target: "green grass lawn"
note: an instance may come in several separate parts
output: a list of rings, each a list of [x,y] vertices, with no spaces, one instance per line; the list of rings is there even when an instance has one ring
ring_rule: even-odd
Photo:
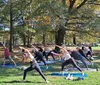
[[[100,52],[100,47],[92,47],[94,51],[95,50],[99,50]]]
[[[70,80],[66,80],[65,77],[63,77],[51,76],[51,73],[57,71],[55,72],[60,72],[61,63],[56,63],[49,66],[52,66],[52,68],[53,69],[44,71],[43,72],[47,78],[47,79],[51,82],[47,84],[42,78],[36,71],[32,71],[28,73],[26,78],[26,82],[20,82],[20,80],[22,80],[23,75],[23,71],[18,68],[0,68],[0,85],[100,85],[100,78],[99,80],[100,76],[100,71],[96,72],[88,72],[90,71],[84,72],[88,74],[88,77],[83,80],[75,81]],[[99,62],[97,65],[99,66]]]
[[[61,67],[61,63],[54,63],[56,64],[52,64],[48,66],[52,66],[52,69],[43,71],[43,72],[47,78],[47,79],[51,82],[47,84],[42,78],[36,71],[32,71],[28,73],[27,72],[26,82],[19,82],[22,80],[23,76],[23,70],[21,70],[18,68],[1,68],[0,66],[0,85],[100,85],[100,78],[99,80],[100,76],[100,71],[94,72],[90,72],[88,71],[84,72],[88,74],[88,77],[83,80],[75,81],[70,80],[66,80],[65,77],[51,76],[51,73],[54,72],[60,72],[61,70],[60,71]],[[100,69],[100,62],[100,58],[98,58],[99,60],[94,60],[96,66]],[[100,50],[100,47],[93,47],[93,50]]]

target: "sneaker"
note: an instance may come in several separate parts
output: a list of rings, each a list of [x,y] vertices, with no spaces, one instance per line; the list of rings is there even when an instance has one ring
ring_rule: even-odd
[[[49,83],[48,79],[47,81],[46,79],[46,83]]]
[[[15,66],[16,67],[17,67],[16,63]]]
[[[66,80],[69,80],[71,76],[70,77],[70,72],[66,78]]]
[[[48,66],[46,66],[46,69],[48,69]]]
[[[91,62],[92,66],[94,66],[94,64],[95,63]]]
[[[86,69],[89,70],[89,68]]]
[[[82,76],[84,76],[84,72],[82,72]]]
[[[92,57],[89,59],[93,61],[95,59]]]
[[[72,80],[73,80],[73,76],[71,75],[69,79]]]
[[[22,82],[22,83],[26,81],[24,80],[19,81]]]

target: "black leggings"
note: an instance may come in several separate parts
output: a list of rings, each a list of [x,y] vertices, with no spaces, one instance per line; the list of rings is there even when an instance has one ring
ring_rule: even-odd
[[[41,61],[45,64],[43,65],[47,65],[45,60],[42,58],[38,58],[40,57],[36,58],[36,61],[40,60]]]
[[[23,80],[25,80],[27,72],[30,71],[34,70],[35,69],[42,77],[46,82],[46,79],[42,71],[41,70],[40,66],[36,63],[37,64],[31,64],[29,68],[28,66],[28,68],[24,70]]]
[[[46,52],[44,50],[43,52],[43,57],[44,55],[47,61],[48,61],[48,57]]]
[[[92,58],[92,54],[89,50],[86,55],[88,57],[89,54]]]
[[[62,72],[64,70],[64,66],[70,64],[71,64],[75,67],[80,71],[82,72],[81,68],[77,65],[73,58],[69,58],[71,59],[67,60],[63,63],[62,64],[62,70],[61,68]]]
[[[52,56],[53,60],[55,60],[54,56],[51,52],[53,51],[50,51],[47,55],[47,59],[48,57],[48,56]]]

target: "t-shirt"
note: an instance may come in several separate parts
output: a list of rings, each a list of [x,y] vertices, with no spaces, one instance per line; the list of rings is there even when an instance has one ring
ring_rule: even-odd
[[[8,48],[5,48],[4,51],[4,55],[5,57],[9,57],[10,55]]]

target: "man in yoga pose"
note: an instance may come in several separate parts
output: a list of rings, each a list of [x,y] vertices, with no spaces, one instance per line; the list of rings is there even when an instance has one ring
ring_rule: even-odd
[[[20,47],[20,48],[24,54],[23,53],[23,57],[22,61],[24,62],[25,59],[30,59],[31,63],[30,61],[30,66],[26,69],[24,71],[23,80],[21,81],[24,81],[26,77],[26,75],[28,71],[32,71],[34,69],[39,73],[46,82],[46,83],[50,83],[49,82],[46,78],[41,70],[41,69],[34,57],[29,51],[29,50],[22,47]]]

